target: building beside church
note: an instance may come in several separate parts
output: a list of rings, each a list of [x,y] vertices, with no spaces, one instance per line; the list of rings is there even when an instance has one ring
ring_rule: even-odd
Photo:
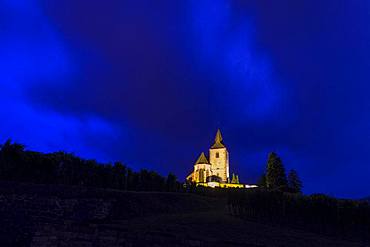
[[[232,177],[230,179],[229,153],[223,141],[222,135],[220,130],[218,130],[215,139],[214,144],[210,147],[209,152],[209,160],[206,156],[203,151],[195,163],[193,172],[187,176],[186,180],[192,182],[196,183],[198,185],[209,187],[234,188],[251,188],[258,187],[255,185],[247,185],[239,183],[239,179],[238,175],[232,174]]]

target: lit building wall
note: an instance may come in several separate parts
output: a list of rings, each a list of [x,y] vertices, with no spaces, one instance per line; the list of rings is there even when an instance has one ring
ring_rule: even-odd
[[[205,183],[208,176],[209,177],[211,174],[211,165],[209,164],[197,164],[193,166],[195,167],[194,168],[193,177],[192,181],[199,183]]]
[[[228,182],[229,174],[229,154],[226,148],[211,148],[209,151],[209,157],[211,165],[212,175],[215,175],[221,178],[223,182]]]

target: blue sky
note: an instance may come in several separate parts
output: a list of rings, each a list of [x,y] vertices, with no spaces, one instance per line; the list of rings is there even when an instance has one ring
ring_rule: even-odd
[[[172,170],[180,179],[186,176],[199,154],[209,148],[217,128],[221,128],[231,155],[231,170],[238,173],[243,183],[255,182],[264,169],[268,152],[275,151],[280,155],[288,169],[296,169],[303,179],[306,193],[321,192],[341,197],[361,197],[369,194],[370,160],[367,154],[370,147],[370,27],[370,3],[362,1],[229,1],[225,0],[171,1],[88,1],[76,0],[50,1],[2,0],[0,6],[0,142],[10,138],[32,149],[47,152],[62,150],[106,162],[119,160],[136,169],[149,168],[165,174]]]

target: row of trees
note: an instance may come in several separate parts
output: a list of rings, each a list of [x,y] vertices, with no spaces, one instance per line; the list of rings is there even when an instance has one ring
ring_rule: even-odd
[[[366,241],[370,241],[370,207],[368,202],[364,201],[344,200],[340,200],[321,194],[316,194],[307,196],[300,194],[286,193],[279,191],[262,190],[257,189],[255,190],[236,190],[228,191],[228,205],[231,214],[244,219],[270,224],[281,225],[333,236]]]
[[[302,190],[303,184],[295,170],[290,170],[287,176],[285,168],[281,159],[276,153],[270,153],[268,157],[267,165],[265,173],[261,177],[259,183],[259,188],[252,190],[233,190],[227,191],[228,205],[231,214],[244,219],[287,226],[320,233],[320,234],[331,235],[353,239],[366,241],[370,240],[370,207],[368,202],[364,201],[344,200],[340,200],[321,194],[316,194],[308,196],[302,195]]]
[[[119,162],[113,164],[101,164],[93,160],[88,160],[82,159],[72,154],[63,152],[58,152],[47,154],[37,152],[25,151],[23,144],[13,143],[9,140],[0,146],[0,180],[6,180],[37,183],[54,184],[79,185],[127,190],[150,191],[179,191],[183,188],[174,175],[170,173],[166,178],[153,171],[143,170],[136,172]],[[302,183],[296,171],[292,169],[286,177],[285,169],[279,156],[274,153],[270,153],[268,159],[266,171],[258,183],[260,187],[270,190],[297,193],[301,193],[302,187]],[[237,175],[233,174],[231,183],[239,183],[239,179]]]
[[[70,153],[60,152],[45,154],[37,152],[25,151],[24,146],[20,144],[11,142],[10,139],[0,146],[0,180],[27,182],[49,184],[79,185],[106,188],[125,190],[144,191],[178,191],[182,189],[181,184],[177,181],[176,176],[170,173],[166,178],[153,171],[143,170],[136,172],[119,162],[113,164],[102,164],[95,161],[82,159]]]
[[[286,171],[281,159],[276,153],[273,152],[269,154],[268,159],[266,171],[261,177],[258,183],[259,187],[265,188],[269,190],[286,192],[295,193],[301,193],[303,185],[301,180],[297,172],[293,169],[289,171],[288,175],[286,175]]]

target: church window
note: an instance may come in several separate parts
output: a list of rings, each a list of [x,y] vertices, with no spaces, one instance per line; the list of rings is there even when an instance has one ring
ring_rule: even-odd
[[[216,152],[216,158],[219,158],[219,154],[220,153]]]

